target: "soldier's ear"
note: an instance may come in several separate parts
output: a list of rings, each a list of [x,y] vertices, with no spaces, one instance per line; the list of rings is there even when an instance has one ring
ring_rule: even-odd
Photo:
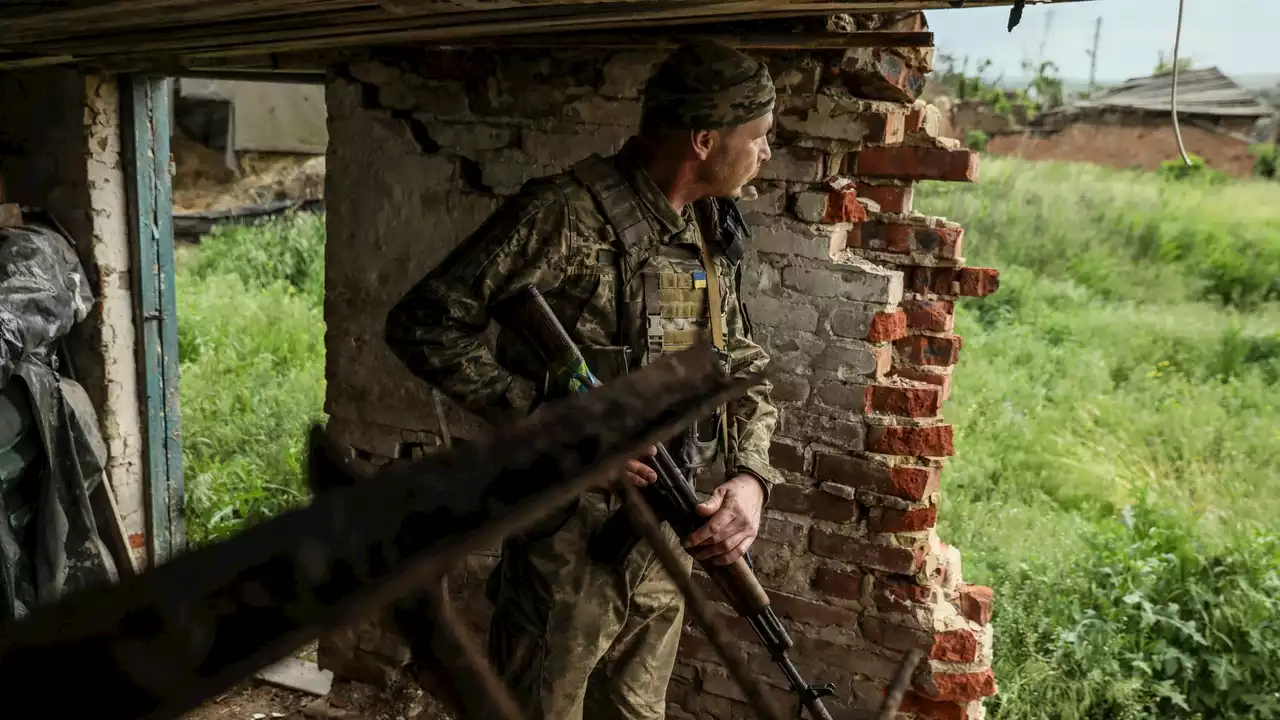
[[[718,139],[713,131],[705,130],[695,130],[691,132],[691,143],[692,149],[699,160],[706,160],[709,156],[714,146]]]

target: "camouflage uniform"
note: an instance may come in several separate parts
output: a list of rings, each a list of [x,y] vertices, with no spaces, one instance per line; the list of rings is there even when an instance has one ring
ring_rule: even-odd
[[[472,411],[498,424],[529,411],[538,399],[535,389],[544,376],[528,351],[503,329],[492,353],[484,340],[494,304],[528,282],[537,286],[602,380],[693,344],[713,341],[709,308],[720,307],[724,355],[731,373],[758,372],[769,362],[764,350],[751,340],[749,321],[739,298],[742,246],[721,230],[738,215],[730,200],[701,200],[678,214],[641,167],[632,141],[613,158],[591,157],[566,172],[529,182],[402,299],[387,317],[386,340],[412,371]],[[683,598],[643,543],[618,567],[593,563],[586,555],[588,540],[621,503],[607,492],[592,492],[531,530],[505,540],[502,559],[489,581],[489,596],[497,608],[490,631],[490,658],[531,718],[568,719],[591,718],[661,718],[682,627]],[[773,86],[763,66],[728,48],[701,43],[678,50],[655,74],[646,89],[645,115],[672,126],[714,129],[745,123],[773,110]],[[770,383],[764,382],[724,409],[724,425],[713,418],[709,440],[682,442],[672,454],[687,467],[705,473],[718,450],[727,477],[745,473],[757,477],[766,489],[778,479],[767,458],[777,413],[769,401]],[[717,438],[716,427],[728,428],[727,438]]]

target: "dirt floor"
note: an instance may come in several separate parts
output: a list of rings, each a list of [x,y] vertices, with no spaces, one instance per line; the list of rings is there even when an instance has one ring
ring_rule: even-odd
[[[451,715],[413,685],[381,692],[370,686],[354,683],[337,683],[329,695],[322,697],[282,689],[255,681],[251,681],[223,694],[184,716],[181,720],[454,720]]]
[[[316,699],[313,695],[292,692],[270,686],[253,683],[248,683],[222,695],[183,717],[183,720],[260,720],[286,718],[297,720],[304,717],[300,712],[304,707]]]

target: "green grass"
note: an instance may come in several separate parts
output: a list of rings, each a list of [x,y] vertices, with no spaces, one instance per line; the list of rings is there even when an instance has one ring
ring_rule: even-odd
[[[964,223],[967,263],[1001,268],[1002,288],[993,296],[961,302],[956,331],[966,339],[945,416],[956,425],[958,454],[944,475],[940,534],[963,550],[966,580],[996,587],[996,670],[1002,693],[987,704],[992,718],[1280,718],[1280,362],[1280,189],[1273,184],[1239,183],[1217,186],[1075,165],[1037,165],[985,158],[982,183],[970,186],[928,184],[917,191],[917,209]]]
[[[222,227],[195,252],[183,253],[177,273],[181,391],[188,533],[191,543],[198,545],[228,536],[245,526],[305,501],[308,493],[300,480],[304,432],[312,422],[323,421],[324,377],[323,271],[323,219],[302,215],[256,228]]]
[[[917,209],[964,223],[968,264],[999,267],[1003,285],[996,295],[961,302],[956,330],[966,340],[945,415],[956,428],[958,454],[944,473],[939,533],[963,551],[965,580],[996,587],[995,662],[1001,693],[988,703],[989,717],[1001,719],[1280,718],[1280,300],[1280,185],[1263,182],[1215,184],[1079,166],[1025,163],[987,158],[978,185],[924,185],[917,191]],[[183,408],[190,535],[197,543],[219,538],[304,499],[298,468],[304,428],[323,417],[322,221],[300,216],[255,228],[220,231],[180,265],[179,283]]]

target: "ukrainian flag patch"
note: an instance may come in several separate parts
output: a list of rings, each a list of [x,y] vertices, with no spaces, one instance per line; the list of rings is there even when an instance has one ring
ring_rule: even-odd
[[[706,275],[704,271],[696,271],[691,273],[694,283],[694,287],[698,289],[706,288]]]

